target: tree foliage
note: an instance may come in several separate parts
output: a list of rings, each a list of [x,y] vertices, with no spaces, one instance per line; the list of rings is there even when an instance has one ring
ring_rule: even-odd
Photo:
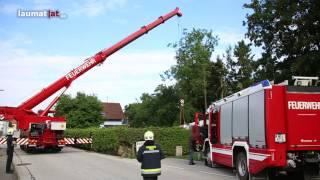
[[[210,76],[209,77],[208,84],[209,94],[208,92],[209,97],[209,101],[212,102],[214,101],[222,98],[228,94],[228,85],[226,81],[227,81],[228,70],[223,62],[223,59],[218,56],[217,55],[216,62],[211,62]]]
[[[253,82],[252,76],[253,72],[253,55],[251,54],[251,50],[249,45],[247,44],[242,40],[235,45],[234,50],[234,55],[237,60],[236,64],[235,62],[237,69],[236,78],[237,82],[238,90],[249,87]]]
[[[231,94],[233,92],[238,90],[237,81],[237,74],[236,63],[234,59],[233,60],[232,48],[230,45],[226,50],[224,55],[223,56],[225,60],[226,64],[227,73],[226,75],[227,91],[227,95]]]
[[[176,51],[176,65],[174,65],[162,75],[162,79],[175,79],[176,84],[172,86],[161,85],[157,87],[154,94],[143,94],[140,99],[141,102],[128,105],[125,108],[125,114],[129,121],[130,125],[135,127],[154,126],[171,126],[179,123],[180,114],[179,105],[179,100],[184,98],[184,114],[186,122],[191,122],[195,112],[201,112],[206,110],[210,103],[226,96],[244,87],[248,87],[252,81],[252,62],[253,57],[249,46],[242,41],[238,43],[233,52],[231,47],[226,50],[226,54],[213,60],[212,54],[218,42],[218,37],[212,35],[212,32],[202,29],[193,29],[189,32],[185,30],[182,37],[179,42],[170,44]]]
[[[186,102],[190,103],[195,108],[202,111],[205,107],[205,102],[208,102],[210,97],[211,89],[208,85],[209,79],[213,65],[210,59],[214,50],[214,49],[218,42],[218,38],[212,35],[212,32],[204,29],[192,29],[191,32],[185,30],[182,37],[179,42],[173,43],[172,47],[176,49],[176,59],[177,64],[171,67],[169,71],[172,77],[176,79],[180,92],[181,96]]]
[[[319,62],[320,52],[320,1],[316,0],[303,0],[289,1],[267,0],[252,0],[251,3],[245,4],[244,7],[253,10],[253,14],[247,15],[247,22],[245,23],[248,27],[247,35],[257,46],[261,46],[264,50],[264,54],[262,58],[259,62],[263,66],[259,72],[261,76],[272,77],[279,81],[286,79],[290,79],[291,75],[314,76],[320,74],[320,66]]]
[[[227,48],[225,53],[223,56],[225,62],[226,76],[225,80],[226,82],[226,94],[229,95],[235,92],[248,87],[253,83],[253,76],[254,62],[253,57],[255,57],[251,54],[251,50],[250,45],[245,43],[244,40],[240,40],[233,48],[230,46]]]
[[[125,106],[125,114],[126,118],[128,118],[130,126],[134,127],[157,126],[171,126],[178,123],[177,120],[179,119],[178,114],[179,116],[179,97],[175,88],[175,86],[170,86],[160,85],[155,89],[155,93],[150,95],[151,94],[144,93],[140,98],[141,102],[137,103],[130,104]]]
[[[75,98],[73,98],[69,95],[65,95],[61,96],[60,100],[57,104],[56,109],[56,116],[63,116],[66,118],[67,122],[67,127],[72,128],[82,128],[91,127],[95,126],[96,127],[103,122],[103,118],[101,113],[102,111],[102,104],[95,95],[87,95],[83,93],[78,92]]]
[[[265,79],[274,80],[276,79],[276,67],[277,63],[276,58],[272,57],[271,52],[269,51],[265,52],[262,52],[262,57],[258,59],[259,60],[253,62],[254,74],[254,81],[260,81]],[[284,77],[280,78],[278,74],[277,78],[279,82],[281,79],[285,79],[287,77]]]

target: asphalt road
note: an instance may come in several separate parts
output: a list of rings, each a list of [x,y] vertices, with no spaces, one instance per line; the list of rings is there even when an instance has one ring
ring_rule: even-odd
[[[69,180],[73,179],[82,180],[135,180],[142,179],[140,172],[140,164],[134,159],[129,159],[80,150],[68,147],[65,147],[61,153],[55,153],[27,154],[19,149],[16,149],[16,155],[15,159],[16,167],[20,180]],[[162,175],[157,179],[162,180],[175,180],[173,179],[194,180],[198,179],[205,180],[234,180],[235,176],[230,168],[213,168],[205,167],[202,162],[199,162],[193,166],[187,165],[187,160],[171,158],[167,158],[162,161]]]
[[[10,174],[8,174],[5,172],[7,156],[6,153],[6,147],[5,145],[1,145],[0,148],[0,180],[16,180],[17,178],[17,177],[16,173]],[[14,170],[13,166],[12,169],[13,170]]]

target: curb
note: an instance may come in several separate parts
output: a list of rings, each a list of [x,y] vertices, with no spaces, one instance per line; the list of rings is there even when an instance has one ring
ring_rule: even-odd
[[[34,180],[36,179],[32,176],[31,175],[28,168],[26,166],[28,165],[23,165],[19,166],[19,164],[25,163],[19,158],[19,155],[15,152],[13,160],[14,172],[16,175],[18,180]]]
[[[1,162],[0,166],[1,170],[0,168],[0,179],[3,180],[15,180],[19,179],[17,178],[18,176],[15,170],[15,165],[14,160],[11,165],[11,170],[13,170],[13,173],[12,174],[8,174],[5,172],[6,166],[7,156],[6,151],[6,147],[2,146],[0,146],[0,164]]]

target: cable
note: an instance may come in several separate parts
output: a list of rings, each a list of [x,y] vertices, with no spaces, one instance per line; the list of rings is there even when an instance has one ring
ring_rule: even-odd
[[[177,17],[177,21],[178,31],[178,41],[181,39],[182,35],[183,31],[182,33],[183,29],[181,27],[181,20],[180,19],[182,18]]]
[[[35,176],[32,174],[30,170],[27,166],[28,165],[24,166],[27,170],[30,176],[30,179],[32,180],[36,180]],[[17,154],[15,150],[14,152],[16,156],[17,156],[20,161],[20,164],[23,164],[23,162],[21,158],[18,153]]]

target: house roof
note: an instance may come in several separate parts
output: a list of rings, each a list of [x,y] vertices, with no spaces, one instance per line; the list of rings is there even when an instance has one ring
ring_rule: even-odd
[[[103,103],[103,116],[108,120],[117,120],[122,121],[120,120],[124,119],[124,116],[120,103]]]

